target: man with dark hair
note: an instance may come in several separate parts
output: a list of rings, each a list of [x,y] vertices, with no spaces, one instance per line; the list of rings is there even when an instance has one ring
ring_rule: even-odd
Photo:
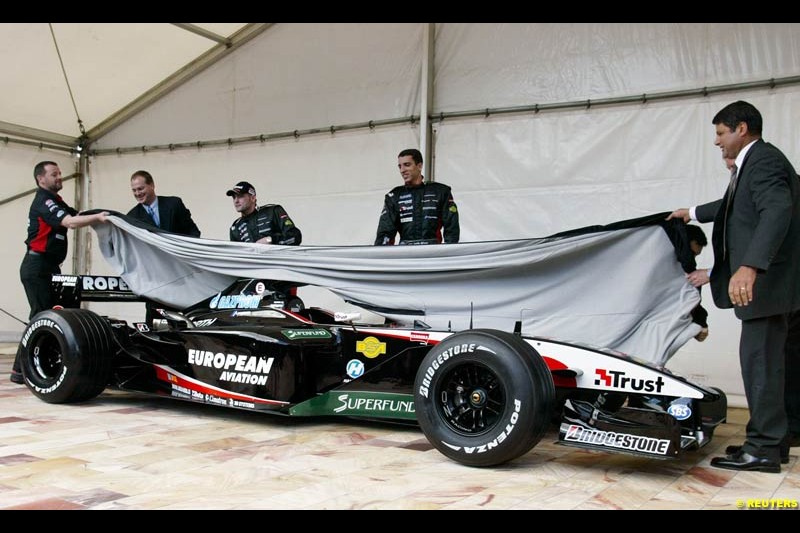
[[[711,466],[740,471],[749,470],[777,473],[788,459],[789,447],[800,445],[800,415],[796,402],[800,387],[797,382],[798,350],[788,345],[790,334],[790,322],[800,308],[800,284],[796,281],[800,265],[800,183],[794,168],[781,151],[761,138],[762,122],[761,114],[753,105],[743,101],[737,101],[721,109],[712,120],[716,133],[715,144],[721,148],[723,157],[734,159],[730,183],[722,199],[695,207],[677,209],[668,217],[714,223],[712,238],[715,260],[710,279],[711,290],[717,307],[734,309],[742,324],[739,350],[742,375],[750,416],[743,445],[727,447],[726,456],[712,458]]]
[[[694,255],[699,255],[704,247],[708,244],[707,238],[704,231],[699,226],[693,225],[686,225],[687,236],[690,244],[690,247]]]
[[[131,177],[131,190],[138,203],[129,211],[128,215],[148,224],[156,226],[166,231],[194,237],[200,237],[201,233],[191,216],[191,212],[185,206],[181,198],[173,196],[156,196],[153,177],[148,171],[138,170]]]
[[[699,255],[708,243],[707,238],[703,230],[699,226],[693,225],[686,225],[685,227],[691,255],[695,257]],[[700,303],[692,311],[692,318],[694,322],[701,326],[701,331],[694,337],[697,341],[702,342],[709,336],[709,328],[707,320],[708,313]],[[695,262],[692,271],[687,273],[687,278],[700,292],[702,284],[696,286],[692,281],[692,277],[701,275],[701,272],[708,272],[704,269],[697,269]]]
[[[253,242],[264,244],[300,245],[302,240],[302,234],[282,206],[275,204],[268,204],[261,207],[257,207],[257,197],[255,188],[248,181],[241,181],[226,192],[226,195],[232,197],[235,210],[241,213],[241,217],[234,221],[230,228],[230,241]]]
[[[80,215],[57,194],[63,187],[61,171],[57,163],[50,161],[41,161],[35,167],[33,173],[37,187],[36,193],[29,210],[29,215],[26,244],[27,249],[20,268],[20,276],[30,307],[29,320],[33,318],[37,313],[52,308],[51,278],[53,274],[61,273],[60,266],[66,257],[68,248],[67,230],[71,228],[79,228],[93,223],[106,221],[107,211],[88,215]],[[20,384],[24,382],[18,358],[15,358],[10,378],[12,382]]]
[[[405,185],[396,187],[386,194],[383,208],[379,220],[375,245],[394,245],[395,236],[400,233],[400,244],[459,243],[460,233],[458,211],[450,189],[447,185],[436,182],[425,182],[422,175],[423,161],[420,151],[415,149],[405,149],[398,156],[398,166]]]

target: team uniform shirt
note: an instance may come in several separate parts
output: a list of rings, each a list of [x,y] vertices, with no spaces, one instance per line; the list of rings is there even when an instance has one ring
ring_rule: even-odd
[[[300,245],[302,238],[301,232],[295,225],[292,220],[282,206],[275,204],[270,204],[258,208],[248,216],[241,217],[235,221],[230,228],[230,240],[241,242],[255,242],[262,238],[269,236],[272,238],[272,244],[291,245]]]
[[[375,245],[383,245],[394,244],[395,235],[399,232],[401,244],[430,243],[458,243],[460,234],[458,211],[449,186],[436,182],[428,182],[416,187],[407,187],[403,185],[394,188],[386,195],[383,209],[380,216]]]
[[[60,264],[66,258],[68,241],[67,236],[68,228],[61,224],[62,220],[68,215],[74,216],[78,214],[76,210],[68,206],[64,200],[57,194],[39,187],[34,198],[29,211],[28,230],[28,236],[25,242],[28,250],[43,255],[49,260]]]

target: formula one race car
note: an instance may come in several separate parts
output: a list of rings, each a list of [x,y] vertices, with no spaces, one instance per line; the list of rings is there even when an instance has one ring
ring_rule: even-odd
[[[566,445],[659,458],[676,458],[682,451],[707,445],[716,426],[726,420],[726,397],[720,390],[705,388],[631,357],[605,349],[496,330],[435,331],[418,321],[413,328],[354,324],[358,316],[333,313],[314,307],[293,311],[285,308],[286,287],[264,280],[246,279],[181,312],[165,310],[155,324],[129,323],[75,307],[44,311],[33,318],[23,334],[19,348],[25,382],[36,397],[51,403],[81,402],[97,396],[108,387],[221,406],[293,416],[328,415],[417,422],[428,440],[445,456],[469,466],[497,465],[525,454],[541,440],[555,414],[560,418],[559,442]],[[77,306],[82,299],[137,300],[119,277],[60,275],[53,282],[62,304]]]

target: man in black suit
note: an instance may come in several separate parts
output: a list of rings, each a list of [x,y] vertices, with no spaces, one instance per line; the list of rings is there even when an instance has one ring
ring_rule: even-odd
[[[170,232],[196,237],[200,237],[201,232],[191,217],[191,213],[185,206],[181,198],[172,196],[156,196],[153,178],[149,172],[142,170],[137,170],[131,177],[131,190],[138,203],[129,211],[128,215],[146,223],[153,225]]]
[[[712,238],[715,260],[710,279],[711,291],[716,305],[721,308],[733,308],[741,321],[740,362],[750,416],[743,446],[728,446],[725,456],[712,458],[711,466],[734,470],[749,470],[778,473],[781,461],[788,462],[788,447],[800,444],[800,414],[797,410],[797,396],[800,392],[800,385],[797,381],[798,350],[788,345],[790,335],[789,324],[800,308],[800,286],[798,274],[800,267],[800,181],[793,167],[779,149],[761,139],[762,117],[758,110],[747,102],[737,101],[720,110],[712,121],[716,130],[715,144],[721,148],[723,157],[735,159],[730,184],[722,199],[687,209],[677,209],[668,217],[714,223]]]
[[[170,232],[195,237],[200,237],[201,233],[191,216],[190,212],[179,197],[169,196],[156,196],[155,191],[153,176],[145,170],[138,170],[131,175],[131,190],[138,203],[128,212],[128,216]],[[149,325],[153,326],[153,318],[160,315],[155,311],[157,306],[149,301],[146,304],[146,311],[145,320]]]

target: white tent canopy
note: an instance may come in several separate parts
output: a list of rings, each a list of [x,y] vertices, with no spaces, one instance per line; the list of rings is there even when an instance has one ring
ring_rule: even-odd
[[[243,178],[257,186],[259,203],[281,203],[303,231],[305,244],[364,244],[372,242],[384,193],[400,182],[395,166],[399,150],[419,146],[431,166],[427,176],[452,186],[461,215],[462,241],[538,237],[573,228],[641,216],[718,198],[724,190],[727,173],[713,144],[712,116],[724,105],[740,98],[754,103],[764,115],[764,134],[800,168],[800,24],[728,23],[547,24],[543,23],[275,24],[193,24],[231,41],[229,46],[172,24],[52,24],[87,137],[81,161],[68,151],[81,135],[48,24],[2,24],[0,62],[9,76],[0,81],[7,97],[0,102],[0,200],[6,200],[0,212],[9,258],[1,268],[6,282],[0,308],[24,319],[29,309],[17,277],[29,197],[9,200],[32,189],[32,165],[45,158],[59,162],[65,174],[80,171],[61,193],[72,205],[126,211],[133,205],[128,180],[134,170],[145,168],[155,176],[158,194],[181,195],[206,238],[226,240],[229,223],[236,217],[224,190]],[[705,288],[704,301],[710,312],[711,335],[705,343],[689,342],[669,363],[674,370],[701,383],[741,392],[737,363],[738,323],[730,312],[716,311]],[[80,261],[64,263],[64,272],[111,273],[88,238],[85,247],[71,234],[71,250]],[[0,331],[20,332],[19,322],[0,314]],[[91,304],[99,310],[127,318],[125,309]],[[711,251],[704,251],[697,263],[711,267]]]
[[[80,138],[79,116],[86,131],[93,131],[128,106],[174,76],[181,69],[192,69],[194,61],[215,48],[224,48],[245,25],[240,23],[191,24],[184,25],[141,23],[4,23],[0,25],[3,43],[0,47],[0,64],[7,66],[0,81],[1,94],[25,96],[21,98],[4,98],[0,100],[0,129],[3,133],[22,134],[56,142]]]

